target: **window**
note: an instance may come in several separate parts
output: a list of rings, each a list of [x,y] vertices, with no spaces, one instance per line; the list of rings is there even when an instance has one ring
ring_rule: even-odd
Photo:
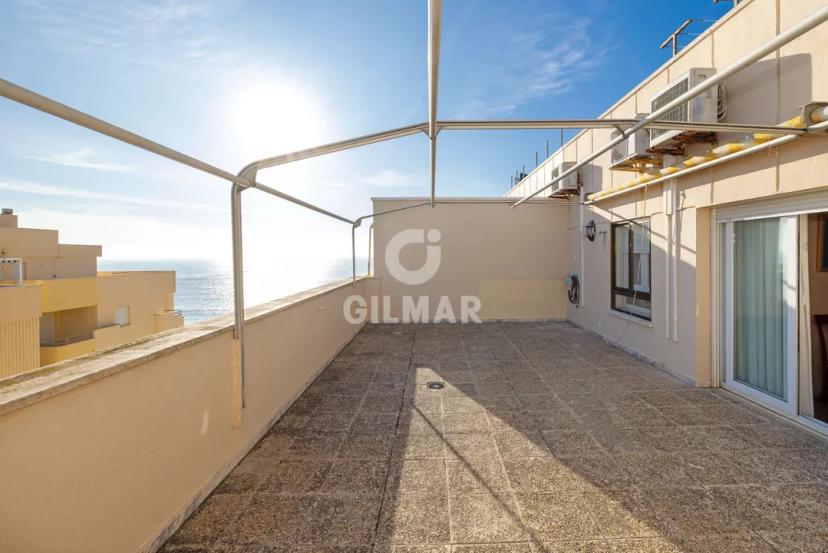
[[[651,319],[651,293],[650,282],[651,278],[650,261],[651,248],[650,239],[650,219],[643,219],[612,224],[612,309],[649,320]]]
[[[116,324],[120,326],[125,326],[129,324],[129,318],[130,312],[128,306],[116,308],[115,313],[114,319]]]

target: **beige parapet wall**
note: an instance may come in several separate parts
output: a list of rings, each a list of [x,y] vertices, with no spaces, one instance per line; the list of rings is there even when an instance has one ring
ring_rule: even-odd
[[[568,247],[566,237],[568,210],[566,201],[557,200],[540,200],[512,210],[508,201],[497,198],[440,199],[435,207],[424,206],[379,216],[374,221],[374,255],[375,275],[381,279],[383,296],[389,297],[389,314],[394,318],[401,317],[402,297],[428,297],[430,321],[442,296],[448,297],[454,314],[459,318],[461,311],[460,301],[463,296],[477,296],[481,303],[480,316],[482,320],[519,320],[562,319],[566,317],[564,279],[567,273]],[[439,230],[441,263],[433,278],[420,285],[406,285],[395,278],[389,270],[385,258],[389,239],[405,229]],[[401,250],[400,260],[405,268],[414,269],[424,265],[426,258],[426,245],[410,245]],[[413,199],[374,198],[374,213],[424,202],[422,198]]]
[[[4,553],[122,553],[154,550],[201,501],[361,327],[347,322],[342,313],[344,299],[353,293],[369,296],[376,293],[374,279],[361,279],[354,283],[331,284],[248,310],[245,338],[246,372],[246,403],[240,427],[231,427],[230,364],[232,320],[229,316],[179,329],[129,347],[65,362],[51,367],[42,376],[0,388],[0,532],[0,550]]]

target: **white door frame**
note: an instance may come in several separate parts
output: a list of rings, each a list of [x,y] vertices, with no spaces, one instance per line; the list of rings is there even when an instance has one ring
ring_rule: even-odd
[[[724,227],[723,251],[724,268],[721,284],[723,313],[724,369],[721,385],[725,388],[790,414],[798,414],[798,354],[797,341],[798,319],[798,216],[785,216],[760,218],[780,219],[780,231],[785,244],[784,249],[783,299],[786,309],[784,322],[786,351],[784,371],[785,389],[784,397],[779,398],[752,386],[738,382],[734,377],[733,372],[734,353],[733,348],[733,289],[734,279],[733,268],[734,220],[718,223]]]
[[[796,245],[785,255],[793,255],[795,263],[786,263],[785,281],[795,283],[793,289],[787,287],[785,297],[787,305],[792,297],[796,310],[793,315],[793,329],[786,325],[787,354],[794,360],[786,359],[786,382],[789,399],[792,394],[792,401],[784,402],[748,386],[726,379],[726,359],[732,359],[732,332],[727,332],[726,324],[732,329],[732,320],[727,322],[725,304],[731,300],[723,292],[723,279],[733,279],[722,266],[727,254],[724,250],[729,246],[732,251],[732,241],[726,237],[726,224],[741,220],[795,216],[828,211],[828,189],[789,195],[785,197],[742,202],[731,206],[714,207],[711,219],[711,286],[712,313],[711,328],[713,334],[711,353],[712,380],[714,384],[730,390],[782,414],[792,417],[811,428],[826,433],[826,426],[799,415],[798,394],[799,385],[798,356],[798,311],[800,299],[798,292],[799,252],[798,236]],[[794,221],[794,228],[798,234],[798,225]],[[728,339],[722,340],[725,335]]]

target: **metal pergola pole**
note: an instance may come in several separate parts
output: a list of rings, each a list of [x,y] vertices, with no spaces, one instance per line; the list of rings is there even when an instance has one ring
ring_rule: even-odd
[[[440,44],[441,14],[441,6],[442,0],[428,0],[428,51],[427,55],[428,71],[428,132],[430,144],[430,191],[431,205],[434,205],[436,186],[436,158],[437,152],[436,148],[437,136],[439,130],[436,122],[437,114]]]
[[[355,249],[355,232],[358,225],[356,222],[351,228],[351,234],[352,256],[352,285],[355,285],[356,281],[356,272]]]
[[[636,119],[561,119],[557,120],[493,120],[471,121],[437,121],[439,131],[488,130],[564,129],[613,129],[631,127],[641,122]],[[806,134],[807,130],[803,128],[785,128],[774,125],[727,123],[710,123],[661,121],[649,122],[646,127],[652,129],[722,132]]]
[[[243,170],[254,168],[258,170],[334,153],[402,137],[413,135],[421,132],[428,133],[428,126],[426,122],[415,124],[380,132],[363,135],[357,137],[300,150],[257,160],[248,164]]]
[[[243,254],[242,225],[242,207],[241,203],[243,188],[234,183],[231,192],[231,222],[232,244],[233,281],[234,303],[234,352],[238,365],[241,408],[246,407],[245,394],[244,345],[243,333],[244,329]]]
[[[387,210],[380,212],[364,215],[359,217],[354,220],[352,227],[352,283],[355,283],[356,279],[355,243],[355,231],[361,224],[363,220],[409,209],[426,206],[433,206],[434,204],[430,201],[407,206]],[[369,255],[368,266],[370,271],[370,261],[371,233],[373,229],[373,223],[369,230]]]
[[[516,207],[556,184],[588,163],[599,157],[623,141],[631,134],[655,121],[673,109],[683,104],[720,83],[741,70],[795,39],[815,27],[828,20],[828,6],[820,9],[728,66],[687,91],[662,107],[656,110],[611,141],[589,155],[583,160],[577,163],[547,184],[531,194],[514,203],[512,207]]]

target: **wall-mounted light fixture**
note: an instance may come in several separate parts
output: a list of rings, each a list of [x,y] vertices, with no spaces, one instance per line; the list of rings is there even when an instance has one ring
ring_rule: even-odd
[[[595,240],[596,234],[596,225],[594,220],[590,220],[584,227],[585,237],[591,242]]]

